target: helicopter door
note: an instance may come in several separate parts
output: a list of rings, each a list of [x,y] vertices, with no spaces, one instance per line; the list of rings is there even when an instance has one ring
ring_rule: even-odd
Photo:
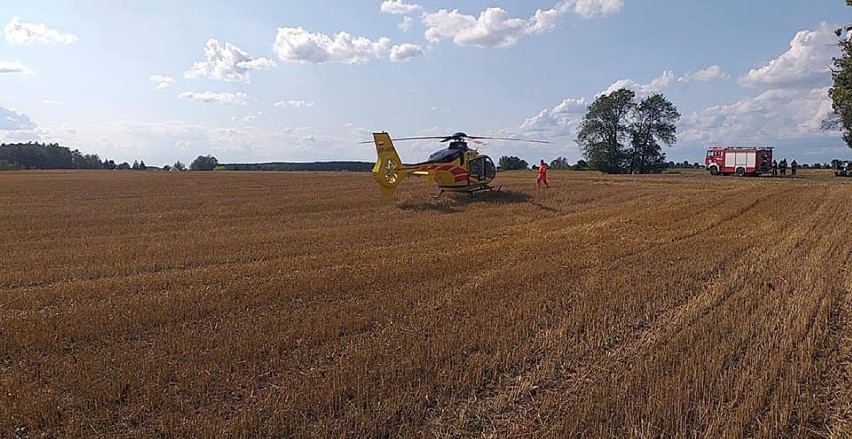
[[[496,176],[496,168],[491,158],[486,156],[484,159],[485,177],[489,179],[494,179]]]
[[[484,180],[486,176],[486,164],[483,158],[481,157],[469,161],[469,176],[472,181],[478,182]]]

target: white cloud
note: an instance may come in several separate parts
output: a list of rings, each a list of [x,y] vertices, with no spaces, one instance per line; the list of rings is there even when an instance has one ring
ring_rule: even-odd
[[[0,105],[0,130],[11,131],[24,131],[33,130],[36,128],[36,124],[30,119],[30,117],[13,109],[8,108]]]
[[[250,75],[253,70],[269,69],[277,66],[275,62],[266,58],[255,58],[235,45],[227,42],[222,47],[216,39],[209,39],[204,47],[206,61],[195,62],[190,70],[185,73],[185,77],[192,78],[205,77],[216,80],[250,82]]]
[[[556,8],[550,8],[552,9],[544,10],[538,9],[530,21],[527,31],[530,33],[540,33],[551,29],[555,27],[562,12]]]
[[[217,93],[207,91],[203,92],[184,92],[178,95],[182,99],[208,103],[214,103],[222,105],[245,104],[248,97],[248,95],[242,92],[232,93],[225,92]]]
[[[838,55],[837,39],[834,33],[835,26],[831,26],[823,22],[818,29],[811,31],[799,31],[790,42],[790,48],[784,53],[758,68],[752,69],[740,79],[741,83],[748,86],[756,86],[775,87],[788,86],[808,88],[825,85],[831,82],[830,66],[833,56]]]
[[[528,138],[551,141],[550,145],[533,144],[525,145],[524,153],[537,155],[537,157],[526,157],[536,162],[540,159],[548,160],[560,156],[565,157],[572,161],[582,157],[579,149],[574,142],[578,128],[587,110],[589,103],[585,98],[568,98],[551,108],[545,108],[536,115],[527,119],[516,129],[501,131],[501,136]],[[505,145],[503,150],[488,150],[496,154],[505,153],[517,156],[517,151],[513,150],[511,145]]]
[[[519,128],[519,132],[527,134],[540,135],[545,135],[549,137],[569,136],[573,137],[576,133],[576,129],[580,122],[584,116],[589,104],[585,98],[567,98],[557,105],[550,109],[544,109],[535,116],[528,118],[524,122]]]
[[[725,80],[730,79],[730,75],[724,72],[719,65],[713,65],[696,72],[690,72],[677,79],[678,81],[687,83],[695,81],[702,82],[707,82],[717,80]]]
[[[472,46],[484,48],[512,48],[523,35],[538,34],[554,28],[563,14],[572,13],[587,18],[612,14],[620,11],[623,6],[623,0],[564,0],[547,10],[538,9],[530,19],[511,18],[507,11],[498,7],[488,7],[477,16],[460,13],[458,9],[450,10],[442,9],[435,12],[427,12],[422,15],[422,21],[427,28],[423,36],[431,43],[438,43],[444,40],[451,40],[459,46]]]
[[[298,28],[279,28],[274,44],[274,48],[280,60],[284,61],[311,64],[337,63],[356,64],[362,64],[373,60],[386,59],[393,61],[405,61],[422,53],[422,49],[416,45],[408,43],[392,46],[389,38],[382,37],[374,41],[364,37],[353,37],[344,31],[332,36],[320,33],[311,33],[298,26]]]
[[[640,97],[646,96],[663,91],[664,89],[677,82],[678,80],[672,71],[667,70],[646,84],[638,83],[630,79],[622,79],[614,82],[604,91],[597,95],[607,95],[620,89],[625,88],[633,91]]]
[[[590,18],[600,16],[604,16],[620,12],[623,8],[624,4],[624,0],[567,0],[560,3],[559,7],[565,10],[569,10],[585,18]]]
[[[152,82],[156,84],[156,89],[164,89],[169,87],[174,83],[174,79],[168,76],[162,75],[153,75],[148,79]]]
[[[404,16],[402,20],[403,21],[398,24],[399,30],[400,28],[403,32],[407,32],[411,30],[413,19],[409,16]]]
[[[27,67],[19,61],[0,61],[0,74],[6,73],[10,73],[31,74],[35,72]]]
[[[837,132],[828,132],[821,130],[821,123],[831,112],[831,101],[827,94],[828,86],[809,90],[801,89],[767,90],[755,97],[748,97],[733,104],[714,106],[685,117],[683,121],[683,140],[708,142],[747,143],[769,143],[781,139],[792,139],[811,136],[838,136]]]
[[[425,32],[425,38],[431,43],[438,43],[446,39],[450,39],[456,44],[462,46],[505,48],[514,46],[527,27],[527,22],[521,19],[509,17],[507,12],[501,8],[491,7],[482,12],[478,18],[470,15],[461,14],[458,10],[450,11],[443,9],[433,13],[425,13],[422,19],[427,28]]]
[[[258,115],[251,113],[244,116],[243,117],[235,116],[231,117],[231,121],[238,122],[236,121],[241,121],[245,123],[250,123],[254,121]]]
[[[408,4],[401,0],[384,0],[380,7],[381,12],[391,14],[401,15],[410,14],[420,8],[420,6],[416,4]]]
[[[274,106],[279,108],[292,107],[313,107],[314,105],[313,101],[303,100],[290,100],[286,101],[280,101],[275,103]]]
[[[758,68],[751,70],[739,80],[742,85],[761,87],[765,90],[755,96],[747,97],[731,104],[713,106],[683,118],[681,139],[686,143],[695,145],[726,144],[782,146],[784,154],[797,154],[814,159],[823,160],[844,150],[839,132],[821,130],[822,123],[832,111],[831,101],[827,93],[831,79],[829,68],[832,56],[837,54],[836,37],[833,33],[834,27],[823,22],[816,31],[799,31],[791,41],[789,50]]]
[[[19,17],[14,17],[4,27],[5,38],[8,43],[16,45],[28,45],[36,43],[47,44],[70,44],[78,41],[78,37],[71,33],[67,33],[52,29],[49,29],[44,23],[27,23],[21,22]]]
[[[667,70],[657,77],[645,84],[637,82],[631,79],[621,79],[613,83],[606,89],[597,95],[598,96],[611,93],[620,89],[625,88],[634,91],[640,97],[645,97],[655,93],[661,93],[666,89],[678,85],[686,85],[695,82],[707,82],[715,80],[723,80],[731,78],[717,65],[713,65],[696,72],[690,72],[678,77],[672,71]]]
[[[44,99],[46,100],[42,100],[42,104],[47,105],[62,105],[65,103],[64,102],[56,100]]]
[[[392,46],[389,56],[389,60],[396,62],[404,62],[423,54],[423,50],[420,46],[407,43],[399,45]]]

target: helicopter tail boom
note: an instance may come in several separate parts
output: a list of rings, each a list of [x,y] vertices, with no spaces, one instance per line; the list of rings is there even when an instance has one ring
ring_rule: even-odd
[[[390,196],[394,193],[396,187],[402,179],[408,175],[408,171],[404,169],[403,165],[388,133],[382,132],[380,133],[373,133],[374,141],[377,150],[378,158],[376,163],[372,171],[373,177],[379,184],[383,195]]]

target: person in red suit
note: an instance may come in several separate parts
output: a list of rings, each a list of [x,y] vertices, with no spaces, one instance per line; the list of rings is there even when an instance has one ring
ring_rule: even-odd
[[[549,185],[547,181],[547,171],[548,167],[544,160],[541,160],[538,169],[537,189],[541,188],[542,183],[547,188],[549,188]]]

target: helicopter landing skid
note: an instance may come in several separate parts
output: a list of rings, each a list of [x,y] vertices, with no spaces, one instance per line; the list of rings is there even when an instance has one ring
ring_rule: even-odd
[[[477,192],[482,192],[486,191],[491,192],[499,192],[502,188],[502,186],[494,187],[490,186],[486,184],[487,185],[482,185],[471,190],[468,193],[470,197],[474,197]]]
[[[494,187],[487,185],[481,185],[469,189],[465,191],[470,197],[474,197],[477,192],[489,191],[490,192],[500,192],[503,186]],[[438,193],[431,197],[437,199],[446,191],[443,189],[439,189]]]

